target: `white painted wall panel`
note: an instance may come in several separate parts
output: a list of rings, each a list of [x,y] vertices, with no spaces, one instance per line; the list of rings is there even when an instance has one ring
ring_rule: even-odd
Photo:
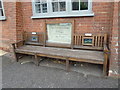
[[[70,23],[61,23],[59,24],[49,24],[48,23],[47,28],[48,42],[55,43],[60,43],[71,44],[71,38],[72,28],[72,24]]]

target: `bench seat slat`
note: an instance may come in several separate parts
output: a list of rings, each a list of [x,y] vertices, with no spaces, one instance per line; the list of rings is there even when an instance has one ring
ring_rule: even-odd
[[[49,55],[57,56],[66,57],[72,58],[83,59],[96,61],[103,62],[104,60],[104,53],[100,51],[96,51],[86,50],[77,50],[69,49],[61,48],[49,47],[35,46],[27,45],[23,45],[25,46],[20,47],[15,50],[17,52],[26,52],[35,53]]]

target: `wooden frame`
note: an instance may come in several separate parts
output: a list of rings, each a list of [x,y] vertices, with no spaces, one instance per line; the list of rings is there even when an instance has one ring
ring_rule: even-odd
[[[89,45],[83,45],[82,41],[83,42],[83,38],[86,37],[85,34],[74,34],[74,40],[73,41],[74,41],[74,48],[79,48],[79,49],[88,49],[88,50],[100,50],[103,51],[104,48],[104,45],[106,45],[107,44],[107,35],[106,34],[94,34],[91,37],[93,37],[93,40],[94,41],[92,46],[89,46]],[[87,37],[88,37],[88,36]],[[90,36],[89,37],[90,37]]]
[[[32,34],[31,38],[31,42],[37,42],[38,44],[39,38],[38,34]]]
[[[42,45],[43,47],[44,43],[44,37],[43,32],[36,32],[36,34],[32,34],[32,32],[26,32],[26,30],[23,34],[23,40],[25,40],[25,44],[32,45],[40,45],[41,46]],[[31,37],[33,36],[37,36],[38,38],[38,40],[36,41],[31,41]]]
[[[47,24],[53,24],[66,23],[71,23],[72,25],[71,39],[71,45],[69,47],[73,48],[73,42],[74,28],[74,20],[45,20],[47,21],[43,21],[45,22],[44,27],[44,33],[45,31],[44,38],[44,46],[46,46],[47,37],[47,26],[46,28]],[[56,48],[58,46],[60,46],[55,43],[51,44],[50,46],[55,46],[56,44]],[[68,45],[67,45],[63,47],[68,47]],[[48,43],[47,46],[49,46],[49,45]]]
[[[82,39],[82,45],[93,46],[94,42],[94,38],[92,36],[88,37],[89,36],[84,36]],[[91,42],[85,42],[85,40],[88,40],[86,41],[91,40]]]

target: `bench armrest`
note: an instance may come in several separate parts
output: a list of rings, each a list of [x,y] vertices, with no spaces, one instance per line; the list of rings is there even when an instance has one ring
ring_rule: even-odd
[[[25,40],[20,40],[20,41],[13,43],[12,44],[13,48],[15,49],[19,47],[24,45]]]
[[[108,45],[104,44],[104,53],[109,53],[110,51],[107,46]]]

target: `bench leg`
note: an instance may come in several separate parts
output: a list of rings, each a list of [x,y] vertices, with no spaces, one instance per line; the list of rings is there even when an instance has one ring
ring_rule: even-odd
[[[103,75],[106,76],[107,76],[107,66],[108,60],[108,56],[109,55],[105,54],[104,55],[105,60],[104,58],[103,70]]]
[[[67,58],[66,63],[66,71],[70,72],[68,71],[70,71],[69,60]]]
[[[18,62],[18,56],[16,52],[15,53],[15,49],[13,49],[13,56],[16,62]]]
[[[18,57],[17,53],[14,52],[14,57],[16,62],[18,62]]]
[[[39,65],[39,61],[36,53],[35,56],[35,63],[38,67]]]

